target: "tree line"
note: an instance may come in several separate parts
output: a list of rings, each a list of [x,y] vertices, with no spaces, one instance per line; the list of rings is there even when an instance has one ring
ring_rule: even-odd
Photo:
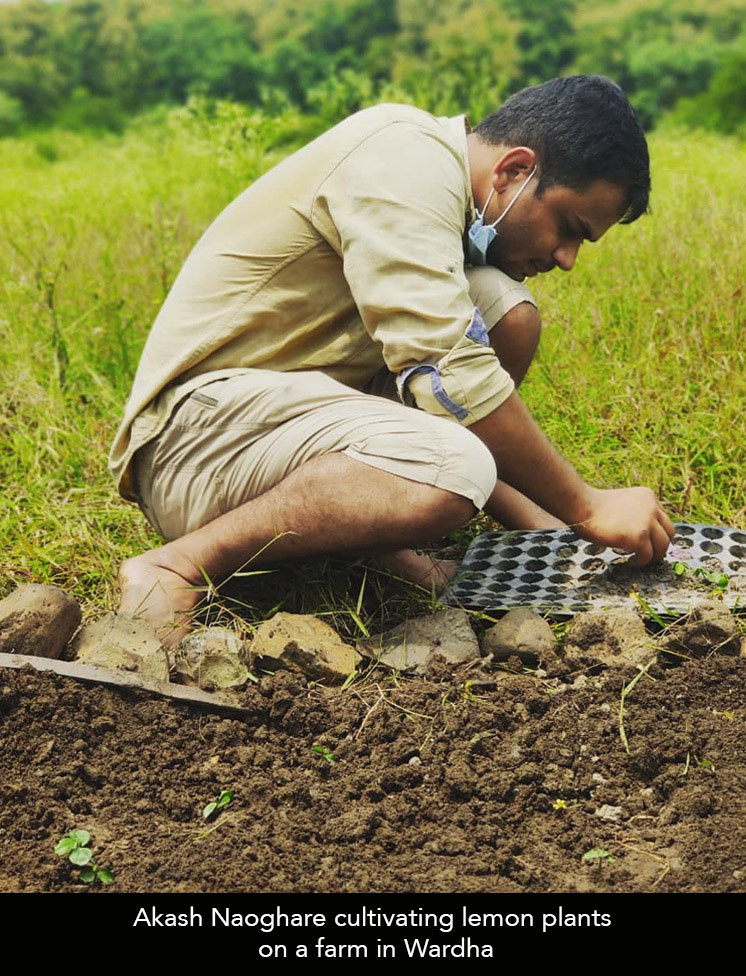
[[[277,112],[286,104],[335,119],[375,99],[408,100],[436,112],[466,111],[476,118],[493,109],[511,92],[560,74],[587,72],[607,74],[623,85],[648,127],[676,106],[683,119],[733,132],[746,120],[746,0],[320,0],[19,0],[0,4],[0,135],[50,123],[77,128],[122,128],[128,117],[158,103],[183,104],[192,94],[231,100]]]

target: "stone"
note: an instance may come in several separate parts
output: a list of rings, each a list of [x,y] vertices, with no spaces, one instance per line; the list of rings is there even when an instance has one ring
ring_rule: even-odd
[[[594,815],[600,818],[616,822],[620,821],[623,817],[624,813],[622,807],[605,804],[594,810]]]
[[[80,624],[81,610],[77,601],[60,588],[41,584],[26,584],[17,588],[7,597],[0,601],[0,652],[28,655],[57,659]]]
[[[632,610],[616,608],[599,611],[589,611],[578,614],[571,621],[566,632],[564,647],[566,660],[574,666],[591,667],[595,665],[614,666],[627,665],[637,667],[647,665],[657,652],[655,645],[646,630],[642,619]]]
[[[331,684],[341,684],[354,670],[359,660],[359,655],[353,647],[345,643],[329,625],[313,615],[280,612],[259,625],[251,645],[251,666],[266,670],[288,669],[303,672],[309,679]]]
[[[713,653],[737,656],[742,653],[742,638],[735,618],[724,603],[717,601],[707,601],[695,607],[681,623],[674,625],[662,644],[664,655],[670,659],[700,657]]]
[[[472,629],[469,616],[465,611],[457,608],[445,608],[430,615],[412,618],[391,630],[365,641],[358,641],[358,650],[363,654],[392,669],[423,674],[434,655],[441,655],[449,664],[459,664],[477,659],[481,656],[478,641]]]
[[[202,688],[207,691],[228,688],[242,688],[250,678],[250,672],[245,662],[248,658],[246,645],[233,631],[222,627],[211,627],[191,633],[182,639],[174,654],[174,680],[184,685]]]
[[[545,661],[556,657],[556,641],[550,626],[543,618],[528,608],[518,608],[509,611],[499,622],[485,633],[482,643],[482,652],[497,661],[505,660],[516,654],[523,663],[535,664],[539,661]]]
[[[83,664],[110,669],[120,669],[136,673],[154,681],[169,681],[169,662],[167,652],[156,635],[155,630],[147,621],[126,615],[110,612],[98,620],[83,625],[73,645],[76,660]]]

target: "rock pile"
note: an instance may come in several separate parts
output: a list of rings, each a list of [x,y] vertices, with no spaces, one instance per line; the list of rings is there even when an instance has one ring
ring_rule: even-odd
[[[0,602],[0,653],[71,659],[101,668],[124,670],[150,680],[176,683],[209,691],[240,689],[263,673],[290,669],[325,684],[340,685],[362,667],[380,666],[404,673],[423,674],[439,659],[449,665],[479,663],[485,668],[509,669],[540,668],[547,674],[589,674],[615,665],[643,667],[656,658],[669,666],[688,658],[712,654],[746,655],[746,638],[727,606],[715,600],[700,605],[653,638],[638,614],[622,608],[580,613],[568,623],[561,643],[547,621],[526,607],[510,610],[478,639],[468,611],[450,607],[408,620],[393,629],[350,646],[327,623],[312,615],[279,613],[258,625],[251,642],[223,627],[211,627],[193,631],[171,652],[164,647],[147,621],[112,612],[80,626],[82,613],[77,601],[55,586],[30,584],[18,588]]]

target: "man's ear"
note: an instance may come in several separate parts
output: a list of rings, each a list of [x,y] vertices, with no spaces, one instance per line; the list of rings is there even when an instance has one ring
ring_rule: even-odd
[[[505,150],[495,161],[492,173],[492,184],[497,194],[516,183],[523,183],[537,164],[537,157],[535,151],[528,147],[520,146]]]

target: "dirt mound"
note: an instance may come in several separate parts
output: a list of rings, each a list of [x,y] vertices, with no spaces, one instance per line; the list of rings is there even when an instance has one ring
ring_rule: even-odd
[[[185,706],[130,692],[83,686],[67,678],[23,670],[0,675],[0,827],[5,855],[0,862],[0,891],[82,889],[77,869],[53,852],[56,841],[74,827],[90,831],[95,859],[115,873],[114,891],[588,891],[742,891],[746,886],[746,764],[743,747],[746,718],[746,659],[712,656],[666,671],[654,665],[625,700],[624,724],[630,751],[626,753],[619,734],[619,693],[637,671],[612,669],[571,686],[554,679],[452,670],[437,660],[425,677],[397,682],[385,675],[342,691],[323,689],[282,671],[242,694],[252,713],[248,722],[195,714]],[[212,823],[204,822],[201,810],[224,789],[234,790],[235,798]]]

